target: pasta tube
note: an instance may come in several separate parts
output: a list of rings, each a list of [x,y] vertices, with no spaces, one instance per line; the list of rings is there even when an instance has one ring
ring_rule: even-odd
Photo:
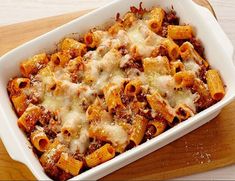
[[[223,84],[219,74],[217,70],[208,70],[206,74],[206,78],[209,89],[210,92],[213,99],[217,101],[221,100],[224,97],[225,93],[224,85]]]
[[[67,70],[72,73],[75,72],[79,71],[84,69],[84,64],[82,58],[83,57],[78,56],[80,57],[76,57],[76,58],[69,61],[66,67]]]
[[[164,10],[161,8],[155,8],[147,15],[149,19],[147,21],[148,26],[153,32],[158,33],[162,26],[163,21],[165,14]]]
[[[177,105],[175,109],[177,111],[175,111],[177,116],[179,120],[180,121],[184,121],[193,116],[194,114],[192,110],[187,106],[184,104],[181,104]]]
[[[103,90],[105,98],[105,101],[108,107],[109,112],[114,112],[117,107],[120,108],[124,108],[124,106],[121,100],[120,93],[120,87],[116,86],[118,85],[112,84],[108,84]]]
[[[147,58],[143,59],[143,63],[144,73],[148,75],[154,74],[158,73],[156,74],[166,75],[170,74],[170,66],[169,61],[167,57],[163,57],[159,56],[160,57],[152,58]]]
[[[100,42],[101,37],[97,36],[99,35],[94,32],[90,32],[86,34],[85,33],[84,40],[87,46],[93,48],[98,47],[98,46]]]
[[[139,145],[141,142],[144,136],[146,130],[147,124],[147,120],[143,117],[139,115],[138,115],[134,117],[132,128],[132,132],[130,136],[130,142],[134,143],[135,146]]]
[[[108,31],[111,35],[114,35],[118,33],[119,31],[124,29],[123,25],[121,23],[117,22],[109,28]]]
[[[100,115],[101,111],[102,111],[100,106],[93,104],[94,105],[90,105],[87,110],[86,112],[86,116],[89,121],[89,122],[96,121],[100,120]]]
[[[50,145],[48,149],[41,155],[40,159],[39,159],[41,164],[44,166],[48,164],[48,163],[53,164],[55,164],[56,160],[59,159],[61,154],[67,150],[67,148],[63,145],[56,139],[50,144]]]
[[[174,75],[179,72],[184,71],[185,71],[185,67],[183,63],[180,61],[173,61],[175,62],[170,62],[171,72],[172,75]]]
[[[30,79],[26,78],[15,78],[9,82],[8,85],[8,91],[9,91],[11,95],[13,95],[17,93],[21,92],[21,90],[25,88],[29,88],[30,86]]]
[[[74,176],[78,175],[80,171],[83,166],[83,162],[80,161],[73,158],[72,156],[68,155],[68,153],[62,153],[60,157],[60,158],[56,164],[56,166],[57,166],[61,169],[68,173],[69,173]]]
[[[124,19],[123,17],[123,22],[122,23],[124,28],[129,28],[137,19],[137,18],[134,13],[128,12],[130,13],[125,14]]]
[[[109,144],[105,144],[105,145],[95,151],[89,155],[88,154],[85,158],[86,164],[88,167],[94,167],[113,158],[115,155],[115,149]]]
[[[155,137],[159,135],[164,132],[167,126],[167,123],[163,120],[154,120],[149,122],[148,121],[148,125],[147,127],[153,126],[152,127],[154,128],[154,132],[152,136]]]
[[[12,102],[16,111],[18,115],[19,116],[20,116],[24,113],[28,106],[27,100],[27,96],[23,93],[20,93],[16,94],[12,96],[11,97]]]
[[[195,75],[192,71],[183,71],[176,73],[174,76],[175,81],[176,85],[177,88],[188,87],[190,87],[194,85]]]
[[[27,132],[31,132],[34,128],[37,121],[40,119],[42,112],[41,108],[32,104],[30,104],[26,110],[21,116],[18,120],[17,122],[19,127],[25,131]]]
[[[50,142],[47,136],[43,131],[44,130],[34,130],[36,131],[32,132],[30,138],[32,143],[36,149],[42,152],[46,151],[49,148]]]
[[[61,131],[64,137],[68,139],[71,139],[69,138],[73,137],[77,136],[80,131],[82,127],[82,123],[83,115],[82,115],[75,111],[71,111],[71,112],[67,114],[64,118],[64,123],[61,129]]]
[[[193,31],[192,26],[183,26],[169,25],[168,28],[168,37],[174,40],[176,40],[189,39],[193,37]]]
[[[141,81],[136,79],[137,80],[133,80],[128,83],[125,87],[124,93],[129,96],[135,96],[140,93],[141,89],[142,82]]]
[[[179,47],[173,40],[169,39],[164,39],[164,41],[162,43],[163,46],[165,46],[168,53],[169,57],[173,60],[177,59],[179,56]]]
[[[31,74],[32,75],[33,75],[37,73],[43,66],[43,65],[47,64],[49,60],[48,59],[46,54],[44,53],[40,54],[39,54],[32,57],[24,61],[20,64],[20,68],[21,74],[25,77],[29,78]]]
[[[53,64],[55,65],[65,67],[66,64],[70,61],[71,57],[69,53],[70,52],[62,51],[61,52],[57,52],[57,53],[51,55],[51,62],[55,63]]]
[[[180,50],[180,55],[184,61],[186,61],[192,59],[196,61],[199,65],[204,65],[207,69],[209,65],[208,62],[201,57],[194,48],[194,46],[189,42],[185,42],[185,43],[181,45]]]
[[[72,58],[73,57],[83,56],[87,51],[86,45],[82,43],[71,38],[65,38],[61,43],[61,50],[68,50],[72,52],[70,52],[72,56],[72,54],[73,54]]]
[[[154,110],[158,113],[166,120],[171,123],[172,121],[173,123],[174,116],[175,118],[174,111],[170,106],[169,103],[165,101],[157,91],[155,93],[151,95],[147,95],[147,100],[153,110]]]

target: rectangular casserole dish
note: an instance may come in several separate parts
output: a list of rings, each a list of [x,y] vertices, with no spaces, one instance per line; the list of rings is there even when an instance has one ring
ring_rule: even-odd
[[[218,115],[221,109],[235,98],[235,81],[232,80],[235,76],[235,68],[233,64],[233,48],[231,43],[213,16],[208,10],[197,5],[191,0],[145,0],[143,4],[143,8],[150,8],[153,6],[160,6],[165,9],[169,9],[172,5],[183,22],[190,24],[196,28],[197,37],[201,39],[206,50],[206,55],[212,67],[219,70],[227,88],[226,96],[221,101],[186,121],[165,132],[159,136],[139,146],[120,155],[109,161],[87,171],[72,179],[77,180],[98,179],[146,155],[158,149],[184,135],[204,124]],[[24,134],[17,126],[17,117],[13,110],[8,96],[6,87],[9,79],[19,74],[19,63],[24,59],[40,52],[47,50],[53,51],[56,47],[56,45],[63,37],[71,35],[73,33],[83,34],[90,29],[104,24],[113,21],[117,12],[123,14],[129,10],[130,6],[138,6],[141,0],[117,0],[102,8],[96,10],[86,15],[56,29],[25,44],[11,51],[0,58],[0,93],[1,97],[0,108],[0,120],[1,124],[0,131],[1,138],[8,152],[13,159],[23,163],[29,167],[37,179],[42,180],[48,180],[49,178],[44,172],[38,160],[34,155]]]

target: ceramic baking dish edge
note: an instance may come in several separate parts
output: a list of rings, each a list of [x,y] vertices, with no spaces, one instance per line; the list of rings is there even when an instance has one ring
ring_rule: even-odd
[[[77,180],[98,179],[136,160],[156,150],[173,141],[199,127],[217,116],[221,109],[235,98],[235,68],[233,62],[233,46],[211,13],[206,9],[197,5],[191,0],[145,0],[143,4],[144,8],[150,8],[154,6],[160,6],[168,10],[172,5],[183,22],[190,24],[194,26],[198,37],[201,39],[206,50],[206,55],[211,66],[219,70],[227,87],[226,95],[221,101],[186,121],[165,132],[159,136],[147,142],[120,155],[109,161],[87,171],[71,179]],[[23,163],[30,169],[37,179],[42,180],[48,180],[49,178],[44,172],[38,160],[34,155],[26,138],[22,131],[17,127],[17,116],[13,110],[7,92],[6,87],[9,79],[19,74],[19,65],[20,61],[35,54],[45,51],[50,51],[55,50],[56,44],[63,38],[74,33],[82,34],[90,29],[106,23],[114,21],[114,18],[117,12],[123,14],[129,10],[130,6],[138,6],[141,0],[118,0],[112,2],[106,6],[98,9],[86,15],[72,21],[21,46],[11,51],[0,58],[0,93],[1,97],[0,106],[0,132],[1,138],[9,154],[13,159]]]

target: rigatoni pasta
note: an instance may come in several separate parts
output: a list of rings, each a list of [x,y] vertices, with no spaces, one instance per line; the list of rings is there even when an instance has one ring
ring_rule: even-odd
[[[147,126],[149,129],[149,131],[152,127],[153,130],[151,134],[153,134],[150,136],[155,137],[159,135],[165,131],[167,127],[167,124],[165,120],[158,119],[160,120],[153,120],[148,122],[148,126]]]
[[[56,162],[56,166],[68,173],[69,173],[74,176],[78,175],[83,166],[83,162],[75,159],[67,153],[62,153],[57,163]]]
[[[30,138],[31,141],[34,146],[37,150],[42,152],[46,151],[49,147],[50,143],[50,141],[47,136],[43,130],[38,129],[36,130],[35,131],[31,133]]]
[[[139,9],[134,7],[122,17],[118,14],[115,23],[104,29],[92,29],[88,31],[78,39],[74,38],[65,38],[59,43],[56,52],[50,53],[42,52],[23,61],[20,65],[21,76],[12,78],[7,85],[10,99],[19,118],[16,124],[25,132],[28,139],[32,144],[33,149],[46,173],[54,180],[66,180],[113,158],[118,155],[151,139],[158,136],[172,127],[184,121],[214,104],[222,99],[226,93],[225,86],[217,70],[211,69],[203,52],[203,47],[196,38],[192,26],[187,24],[181,25],[178,18],[173,10],[167,12],[159,6],[148,10],[141,7]]]
[[[85,159],[86,165],[89,167],[93,167],[98,165],[113,158],[115,155],[115,149],[109,144],[105,144],[105,145],[95,151],[91,154],[86,156]]]
[[[225,93],[224,86],[221,79],[219,74],[217,70],[208,70],[206,74],[206,77],[208,85],[212,98],[217,101],[222,99],[224,97]]]
[[[39,54],[32,57],[27,60],[22,62],[20,66],[20,68],[21,72],[24,77],[28,77],[29,78],[31,74],[36,74],[41,67],[42,66],[48,63],[48,58],[46,54],[44,53],[40,54]]]
[[[187,39],[185,40],[189,39],[193,37],[193,33],[192,26],[187,25],[185,26],[179,26],[173,25],[169,25],[168,28],[168,37],[174,40],[180,40]]]

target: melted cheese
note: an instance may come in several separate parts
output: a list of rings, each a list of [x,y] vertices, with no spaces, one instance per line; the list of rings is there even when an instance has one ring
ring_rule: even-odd
[[[71,140],[69,147],[70,153],[74,154],[75,153],[78,151],[80,152],[78,153],[84,153],[89,145],[89,135],[87,129],[87,127],[85,127],[81,130],[80,134],[79,138],[78,138]]]
[[[110,73],[118,69],[119,67],[120,61],[120,57],[121,59],[119,52],[117,50],[113,49],[112,49],[107,53],[105,54],[102,60],[101,62],[100,60],[100,66],[102,70],[108,73]]]
[[[117,72],[119,71],[115,72],[114,76],[113,74],[112,77],[110,80],[110,82],[114,83],[118,85],[122,85],[121,84],[125,79],[125,78],[122,72],[120,71],[121,72]]]
[[[68,97],[62,96],[53,96],[49,93],[44,95],[44,101],[40,104],[50,111],[55,112],[56,112],[62,108],[61,105],[63,105],[63,109],[65,109],[69,108],[70,104],[70,100],[71,101]]]
[[[196,109],[195,102],[198,98],[198,95],[196,94],[192,94],[190,90],[186,89],[183,89],[180,91],[175,90],[175,82],[173,77],[169,75],[162,75],[154,74],[156,75],[149,76],[149,81],[151,89],[149,90],[153,93],[156,90],[158,90],[161,95],[166,98],[166,99],[173,108],[177,106],[176,105],[180,104],[184,104],[188,106],[189,108],[195,112],[196,112]]]
[[[73,111],[68,111],[66,114],[62,115],[62,122],[63,126],[67,126],[79,129],[81,129],[83,123],[86,118],[85,117],[83,113],[82,115],[79,111],[75,110],[71,110]]]
[[[148,77],[142,72],[137,69],[133,68],[131,69],[129,69],[127,73],[128,78],[131,80],[133,80],[137,78],[138,79],[144,84],[147,84],[148,82]]]
[[[104,134],[108,135],[108,139],[116,146],[117,145],[121,145],[125,144],[128,140],[128,136],[125,130],[120,126],[115,124],[111,124],[106,122],[101,122],[103,123],[97,124],[97,129],[101,129],[106,133]]]
[[[160,94],[164,95],[165,94],[170,97],[173,96],[174,92],[175,83],[173,77],[168,75],[165,75],[161,76],[156,74],[154,75],[149,77],[150,85],[154,90],[158,90]]]
[[[150,30],[146,24],[141,20],[139,20],[135,22],[135,23],[127,32],[127,33],[132,45],[132,47],[136,47],[138,52],[143,58],[151,56],[152,52],[159,46],[163,40],[163,38],[159,36]]]
[[[107,92],[105,97],[109,97],[109,94],[116,88],[120,88],[121,84],[126,80],[128,81],[137,79],[142,82],[142,88],[152,93],[157,90],[169,103],[172,108],[176,107],[179,104],[185,104],[195,112],[196,110],[194,102],[197,98],[197,94],[192,94],[190,90],[185,89],[176,92],[174,78],[170,75],[166,75],[168,70],[164,69],[165,60],[160,56],[153,60],[158,61],[158,65],[155,69],[155,74],[148,75],[135,68],[130,68],[124,72],[122,68],[133,58],[132,50],[135,48],[138,53],[142,58],[151,57],[153,51],[160,46],[164,39],[153,32],[149,29],[144,20],[137,20],[130,29],[121,30],[115,35],[111,35],[103,31],[94,31],[99,38],[99,44],[96,50],[89,51],[83,56],[84,64],[84,77],[88,76],[88,82],[84,81],[80,83],[72,83],[71,74],[66,68],[56,67],[51,68],[49,64],[42,72],[35,76],[32,88],[26,90],[28,96],[32,92],[38,96],[42,101],[40,105],[44,106],[48,110],[56,114],[61,124],[59,128],[69,126],[75,129],[77,134],[69,139],[65,139],[61,133],[57,133],[57,139],[69,148],[69,153],[74,154],[78,152],[84,154],[89,144],[89,132],[88,134],[89,123],[86,117],[84,105],[88,106],[92,104],[99,94],[103,95],[103,88],[110,83],[114,84]],[[112,114],[106,111],[102,116],[102,121],[96,124],[96,128],[105,132],[113,146],[124,145],[128,142],[128,133],[112,119]],[[197,74],[201,67],[191,60],[184,63],[186,70],[191,70]],[[56,93],[50,88],[54,85],[59,86],[59,91]],[[133,116],[134,114],[128,104],[126,111]],[[125,50],[124,55],[121,55],[119,47]],[[104,112],[107,108],[106,102],[102,106]],[[49,155],[52,155],[57,151],[52,149]],[[152,110],[153,116],[158,114]]]
[[[127,47],[128,47],[130,43],[130,38],[129,40],[128,33],[126,31],[122,30],[120,30],[116,36],[116,40],[117,38],[119,40],[121,45]]]
[[[169,102],[172,107],[174,107],[179,104],[184,104],[188,106],[192,111],[196,112],[196,109],[195,102],[198,98],[198,94],[192,94],[190,90],[184,90],[182,91],[178,91],[174,93],[174,95],[168,98]]]
[[[140,21],[138,22],[128,30],[128,36],[130,40],[133,44],[141,44],[139,45],[143,44],[143,41],[144,43],[146,37],[144,37],[144,35],[140,32],[140,28],[142,24],[141,25]]]
[[[130,54],[125,54],[127,55],[122,56],[120,62],[120,68],[123,68],[128,62],[131,58],[132,58]]]
[[[198,74],[201,68],[200,67],[194,60],[189,60],[184,62],[185,70],[189,71],[193,71],[194,73]]]

